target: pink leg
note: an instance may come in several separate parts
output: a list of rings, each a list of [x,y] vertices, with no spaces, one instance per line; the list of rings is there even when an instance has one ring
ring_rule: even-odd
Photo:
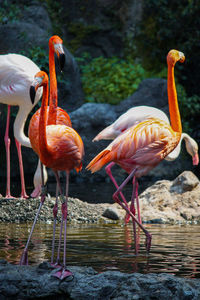
[[[54,219],[53,230],[52,248],[51,264],[54,265],[53,260],[54,262],[54,257],[55,241],[55,236],[56,224],[57,220],[58,204],[58,185],[57,183],[56,190],[56,200],[53,210]],[[57,262],[59,259],[60,258],[57,258]]]
[[[61,244],[62,238],[63,222],[63,217],[61,220],[60,230],[59,239],[57,254],[56,264],[55,262],[54,266],[59,266],[60,264],[60,254]],[[60,197],[63,198],[61,184],[60,186],[60,181],[58,172],[55,172],[56,182],[57,180],[56,190],[57,195],[58,193],[58,189],[60,193]],[[55,212],[56,214],[56,211]]]
[[[137,211],[138,219],[141,224],[140,208],[139,206],[138,189],[138,182],[136,177],[134,175],[133,180],[133,190],[131,200],[130,211],[132,211],[135,216],[135,200],[136,198]],[[131,215],[126,214],[125,221],[127,223],[129,222],[130,216]]]
[[[140,208],[138,194],[138,181],[136,177],[135,179],[135,195],[137,208],[137,212],[138,220],[140,223],[141,225],[142,223],[140,211]]]
[[[21,145],[17,140],[16,138],[15,141],[18,154],[19,164],[20,171],[21,183],[21,198],[26,199],[30,197],[26,194],[25,184],[24,175],[23,165],[22,158],[21,149]]]
[[[42,185],[42,190],[40,204],[34,220],[31,231],[28,238],[26,245],[23,252],[21,256],[20,263],[20,265],[28,265],[28,249],[29,243],[31,239],[35,226],[36,223],[40,212],[44,202],[46,198],[46,187],[44,185],[43,167],[43,166],[41,163],[41,167]]]
[[[119,187],[115,179],[112,174],[111,169],[114,164],[115,166],[115,163],[113,162],[109,163],[105,168],[106,173],[107,173],[112,181],[116,188],[117,190]],[[122,192],[120,192],[120,195],[125,205],[128,207],[128,204]]]
[[[6,194],[5,198],[16,198],[12,196],[11,197],[10,188],[10,144],[9,131],[10,115],[10,110],[11,108],[9,104],[8,107],[7,116],[6,129],[4,139],[6,150],[7,169],[7,181]]]
[[[69,179],[69,172],[66,172],[66,195],[65,200],[63,197],[62,206],[62,225],[64,221],[64,244],[63,261],[63,265],[61,269],[60,269],[55,273],[52,275],[62,280],[67,277],[72,276],[74,275],[66,268],[66,243],[67,225],[67,217],[68,211],[67,207],[68,197]],[[62,227],[61,228],[62,230]]]
[[[128,214],[132,217],[133,222],[136,222],[141,229],[142,229],[146,236],[146,246],[147,252],[149,252],[151,245],[151,241],[152,237],[150,233],[146,230],[142,224],[138,221],[134,215],[126,205],[119,199],[118,195],[119,195],[121,191],[128,182],[134,175],[137,169],[134,169],[124,181],[113,195],[114,202],[115,200],[121,207],[125,209]]]

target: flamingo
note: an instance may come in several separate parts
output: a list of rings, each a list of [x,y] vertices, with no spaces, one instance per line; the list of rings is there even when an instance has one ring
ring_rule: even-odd
[[[25,136],[24,131],[24,126],[27,118],[29,114],[32,109],[37,103],[41,97],[42,93],[42,89],[38,89],[34,102],[32,103],[29,95],[29,91],[30,85],[33,80],[35,73],[40,70],[38,66],[32,61],[28,58],[22,55],[16,54],[8,54],[4,55],[0,55],[0,102],[8,105],[6,128],[4,139],[5,143],[6,151],[7,169],[7,173],[6,198],[15,198],[11,195],[10,186],[10,143],[9,132],[10,116],[11,106],[19,106],[18,112],[14,122],[14,134],[18,155],[20,172],[21,182],[21,198],[28,198],[25,187],[24,174],[21,150],[21,145],[27,147],[31,147],[29,139]]]
[[[62,280],[62,279],[73,274],[70,271],[66,269],[66,239],[67,217],[68,188],[69,174],[72,169],[75,169],[78,173],[82,168],[82,162],[84,151],[83,143],[81,138],[75,130],[69,126],[56,124],[48,125],[47,120],[48,108],[47,110],[48,100],[48,76],[45,72],[41,71],[35,75],[35,79],[30,89],[31,97],[34,98],[35,91],[41,86],[43,86],[43,94],[42,103],[40,111],[39,124],[39,131],[35,129],[32,135],[29,128],[30,140],[34,145],[33,149],[38,155],[42,164],[50,168],[54,171],[62,201],[62,213],[61,230],[64,222],[64,243],[63,266],[54,275]],[[41,201],[26,245],[21,258],[21,265],[27,262],[28,245],[36,222],[43,203],[43,201]],[[66,197],[63,196],[59,178],[58,171],[66,171]],[[38,145],[35,144],[35,140],[38,140]],[[43,193],[41,198],[46,197]]]
[[[144,106],[139,106],[133,107],[123,114],[113,123],[105,128],[99,133],[95,137],[92,141],[98,141],[103,139],[106,140],[112,140],[116,138],[120,134],[132,126],[137,124],[142,121],[148,118],[158,118],[167,122],[170,123],[168,118],[166,114],[161,110],[154,107],[148,106],[142,105]],[[180,142],[177,146],[164,160],[173,161],[179,156],[181,148],[181,143],[183,139],[186,145],[186,149],[188,153],[192,156],[193,165],[198,165],[199,161],[198,152],[198,145],[196,141],[192,137],[185,133],[182,133]]]
[[[65,61],[65,56],[63,48],[63,41],[59,36],[55,35],[49,39],[49,63],[50,85],[50,94],[49,105],[50,107],[48,120],[48,124],[61,124],[66,125],[71,127],[72,126],[70,118],[68,114],[64,110],[59,107],[57,107],[58,103],[57,98],[57,83],[55,65],[55,61],[54,54],[56,54],[59,60],[61,72],[63,68]],[[31,195],[33,197],[38,197],[41,192],[41,183],[42,183],[40,167],[40,163],[38,161],[38,165],[34,177],[34,184],[35,188]],[[39,128],[39,123],[40,109],[38,109],[30,123],[29,128],[33,126]],[[43,166],[44,178],[45,183],[48,179],[48,175],[45,166]],[[38,140],[33,143],[38,145]],[[33,129],[30,129],[30,132],[33,132]]]
[[[50,84],[50,94],[49,105],[47,109],[48,113],[48,125],[53,125],[57,124],[61,125],[72,126],[70,118],[66,111],[61,108],[56,105],[58,105],[57,92],[57,82],[56,78],[55,61],[54,54],[55,52],[59,60],[61,70],[63,69],[65,61],[65,56],[63,48],[63,41],[59,36],[55,35],[49,39],[49,62]],[[39,137],[37,134],[35,138],[35,132],[38,132],[39,128],[39,121],[41,109],[38,109],[36,113],[33,116],[29,124],[29,136],[32,142],[33,151],[37,152],[38,147],[39,143]],[[41,176],[40,166],[38,163],[37,173],[35,173],[34,180],[36,188],[31,195],[36,198],[41,192],[41,186],[42,179]],[[58,194],[56,191],[56,201],[53,209],[54,221],[53,229],[52,250],[51,263],[53,264],[54,251],[55,233],[57,216],[58,206]],[[47,167],[43,166],[43,173],[44,181],[47,180],[47,175],[46,168]],[[57,263],[59,262],[59,252],[58,250]],[[44,201],[45,197],[41,197],[41,201]],[[60,245],[61,240],[60,238],[59,243]]]
[[[174,150],[180,141],[182,132],[182,128],[174,77],[174,68],[177,61],[184,62],[185,58],[184,54],[176,50],[170,50],[167,56],[168,72],[168,99],[170,116],[171,126],[166,122],[158,118],[149,118],[137,124],[132,126],[118,136],[85,167],[93,173],[101,169],[106,164],[111,162],[116,163],[126,171],[129,175],[120,186],[116,186],[117,189],[113,196],[114,201],[121,205],[131,217],[133,221],[133,226],[136,222],[143,231],[146,236],[146,248],[148,253],[150,249],[152,236],[144,227],[141,221],[136,218],[132,207],[128,207],[126,202],[120,200],[119,196],[124,187],[132,178],[136,179],[146,174],[163,160],[168,154]],[[133,189],[131,203],[131,205],[135,196],[135,191],[136,181],[133,180]]]
[[[139,106],[133,107],[123,114],[114,122],[110,125],[105,128],[99,133],[95,137],[92,141],[98,141],[103,139],[107,140],[114,139],[119,135],[132,126],[135,125],[148,118],[158,118],[165,121],[165,122],[170,123],[168,118],[166,114],[162,111],[154,107],[148,106],[142,105],[144,106]],[[185,142],[187,152],[192,156],[193,165],[198,165],[199,161],[198,150],[198,145],[196,141],[190,136],[186,133],[182,133],[180,141],[175,149],[165,157],[165,160],[172,161],[176,159],[179,155],[181,150],[181,144],[183,139]],[[117,183],[111,172],[111,168],[115,165],[114,161],[105,168],[106,172],[114,184],[117,189],[118,187]],[[138,212],[138,217],[141,221],[140,214],[138,195],[138,185],[136,181],[136,201]],[[129,222],[130,216],[127,214],[125,218],[125,223]],[[126,204],[126,201],[123,194],[121,192],[120,194],[123,200]]]

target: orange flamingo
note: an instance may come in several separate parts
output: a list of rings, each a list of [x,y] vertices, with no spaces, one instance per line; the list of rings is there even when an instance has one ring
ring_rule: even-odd
[[[178,144],[181,138],[182,130],[181,120],[178,105],[174,76],[174,67],[177,61],[184,62],[185,58],[184,54],[176,50],[170,50],[167,56],[168,72],[168,93],[169,107],[171,126],[168,123],[157,118],[149,118],[131,127],[121,134],[91,161],[86,168],[93,173],[101,169],[106,164],[112,162],[116,163],[126,171],[129,175],[121,185],[117,186],[117,190],[113,195],[113,199],[123,207],[132,218],[133,224],[137,223],[139,227],[143,230],[146,236],[146,247],[148,252],[150,249],[152,236],[144,227],[141,222],[142,221],[136,219],[133,208],[129,209],[128,205],[119,199],[119,195],[124,187],[131,178],[138,178],[148,173],[153,168],[159,164]],[[135,196],[135,184],[134,182],[132,198],[131,203]]]
[[[31,98],[34,98],[35,93],[40,86],[43,86],[43,95],[39,123],[39,130],[35,133],[40,136],[38,137],[39,142],[35,150],[43,164],[47,167],[52,168],[55,174],[62,201],[62,212],[61,231],[63,222],[64,224],[64,243],[63,266],[53,275],[61,279],[62,279],[73,274],[70,271],[66,269],[66,239],[67,217],[68,188],[69,172],[75,168],[78,173],[82,168],[82,161],[84,153],[84,146],[81,138],[73,128],[65,125],[47,125],[47,116],[48,112],[47,108],[48,102],[48,75],[42,71],[36,74],[30,90]],[[43,201],[41,201],[26,245],[21,258],[20,264],[26,264],[27,262],[28,245],[32,235],[33,230],[42,206]],[[59,178],[58,171],[66,171],[66,197],[63,196]],[[45,198],[45,194],[41,195]],[[30,140],[32,144],[31,137]]]
[[[55,61],[54,54],[55,52],[58,58],[59,58],[60,68],[62,70],[64,66],[65,60],[65,56],[63,48],[63,41],[59,36],[55,35],[49,39],[49,62],[50,84],[50,90],[49,107],[47,108],[48,114],[48,125],[58,124],[61,125],[72,126],[70,118],[66,111],[59,107],[58,108],[57,89],[57,83],[55,65]],[[29,135],[30,139],[33,143],[32,147],[35,152],[37,152],[39,142],[39,138],[38,134],[39,126],[40,110],[39,108],[32,118],[29,125]],[[57,188],[56,197],[56,201],[53,210],[54,220],[53,231],[52,248],[52,252],[51,263],[53,264],[54,251],[55,237],[55,233],[57,216],[58,208],[58,186]],[[32,197],[37,197],[41,192],[41,184],[39,184],[31,194]],[[44,171],[45,166],[42,166],[43,170],[41,177],[44,177]],[[59,262],[59,252],[58,250],[57,262]],[[45,197],[41,197],[41,201],[44,201]],[[60,250],[61,237],[59,243],[59,248]],[[45,193],[45,189],[43,192]]]
[[[63,41],[59,36],[55,35],[49,39],[49,63],[50,85],[50,89],[49,108],[48,106],[49,113],[48,120],[48,124],[57,124],[69,126],[72,126],[70,118],[66,111],[59,107],[58,108],[57,91],[57,83],[55,65],[55,61],[54,54],[56,54],[59,60],[61,72],[64,66],[65,60],[65,55],[63,47]],[[29,125],[29,134],[31,135],[39,129],[39,124],[40,110],[39,108],[32,118]],[[31,195],[33,197],[39,197],[41,190],[41,182],[34,190]],[[38,135],[37,139],[33,141],[33,145],[34,149],[38,148]],[[38,179],[41,181],[41,178]]]

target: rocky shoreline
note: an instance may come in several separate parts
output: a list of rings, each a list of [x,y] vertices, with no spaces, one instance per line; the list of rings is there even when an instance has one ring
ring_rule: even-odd
[[[73,274],[74,278],[69,278],[62,281],[52,276],[55,270],[49,263],[44,262],[37,266],[17,266],[9,264],[5,261],[0,261],[0,300],[6,300],[15,299],[20,300],[29,299],[52,300],[62,300],[66,299],[77,300],[125,300],[123,299],[132,300],[160,300],[164,299],[183,300],[196,300],[200,299],[200,280],[179,278],[175,276],[163,273],[157,274],[141,274],[137,273],[127,274],[116,271],[108,271],[101,273],[97,273],[92,267],[68,267]]]
[[[172,181],[166,180],[157,181],[157,182],[140,194],[139,198],[141,209],[142,218],[143,222],[150,223],[175,224],[180,223],[200,223],[200,183],[197,177],[190,171],[185,171]],[[123,222],[125,214],[124,210],[119,205],[114,203],[112,204],[107,203],[95,204],[88,203],[76,198],[69,197],[68,204],[68,221],[71,223],[78,223],[119,222]],[[2,197],[0,199],[0,222],[23,223],[33,221],[41,199],[6,199]],[[55,197],[47,197],[41,211],[38,222],[53,222],[53,213],[52,213],[55,202]],[[60,222],[61,214],[60,203],[59,202],[58,219]]]

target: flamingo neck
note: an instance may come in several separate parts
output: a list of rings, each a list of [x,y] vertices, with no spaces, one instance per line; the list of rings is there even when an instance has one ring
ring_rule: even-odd
[[[49,48],[49,67],[50,85],[50,94],[49,107],[50,105],[49,112],[48,121],[48,125],[56,124],[57,105],[57,83],[56,76],[55,63],[54,52],[50,46]]]
[[[48,85],[44,85],[43,88],[43,95],[41,109],[40,113],[39,126],[39,147],[40,159],[45,165],[44,161],[48,158],[50,153],[49,153],[48,149],[47,140],[46,130],[47,122],[47,117],[48,99]]]
[[[182,128],[180,114],[178,104],[177,94],[176,89],[174,75],[174,66],[171,66],[169,63],[168,68],[168,79],[167,83],[168,97],[169,109],[171,125],[172,129],[176,132],[182,133]]]
[[[30,140],[29,139],[24,133],[24,129],[25,123],[27,119],[28,114],[30,113],[30,109],[25,110],[24,106],[19,106],[19,109],[16,117],[14,123],[14,135],[18,142],[22,145],[26,147],[30,147],[31,148]]]

